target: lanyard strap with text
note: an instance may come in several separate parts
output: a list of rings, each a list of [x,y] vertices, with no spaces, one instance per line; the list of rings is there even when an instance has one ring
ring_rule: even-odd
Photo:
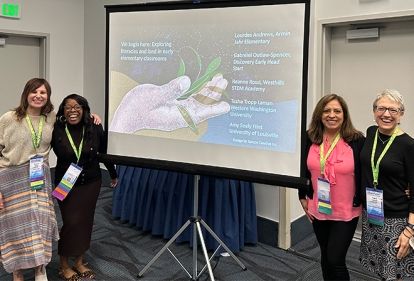
[[[325,165],[326,161],[333,150],[338,142],[340,138],[340,134],[338,133],[334,139],[334,140],[330,146],[329,150],[327,152],[325,156],[324,153],[324,143],[323,141],[320,145],[320,171],[321,175],[324,175]]]
[[[84,128],[83,126],[82,137],[80,144],[79,143],[79,148],[76,148],[76,147],[69,131],[66,125],[65,127],[65,131],[70,143],[75,154],[77,159],[77,165],[79,162],[83,146],[84,132]]]
[[[31,133],[32,142],[34,149],[35,149],[39,148],[42,136],[42,132],[45,118],[43,115],[41,116],[40,117],[38,132],[35,131],[30,118],[27,114],[25,118],[26,120]]]
[[[377,163],[375,163],[374,158],[377,145],[378,132],[378,128],[376,131],[376,134],[375,134],[373,146],[371,156],[371,165],[373,177],[373,184],[375,189],[378,184],[379,172],[379,166],[380,162],[388,150],[397,135],[398,131],[398,126],[393,132],[387,144],[381,153],[377,161]]]

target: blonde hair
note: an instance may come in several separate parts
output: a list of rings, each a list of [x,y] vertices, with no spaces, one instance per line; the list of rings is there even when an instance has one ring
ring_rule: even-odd
[[[382,98],[386,97],[387,98],[393,101],[398,103],[400,105],[399,108],[401,112],[404,112],[405,109],[404,104],[404,100],[401,94],[397,90],[393,89],[384,89],[383,91],[379,93],[373,103],[373,110],[375,110],[377,102]]]

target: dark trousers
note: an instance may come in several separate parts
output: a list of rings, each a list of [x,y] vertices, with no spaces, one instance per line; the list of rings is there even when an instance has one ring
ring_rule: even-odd
[[[313,224],[313,228],[321,250],[321,267],[324,280],[350,280],[349,273],[346,266],[346,255],[354,234],[359,218],[357,217],[349,221],[318,220],[314,219]]]

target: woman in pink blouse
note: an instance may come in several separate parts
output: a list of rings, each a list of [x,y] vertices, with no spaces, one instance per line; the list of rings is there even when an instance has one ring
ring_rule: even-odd
[[[304,210],[312,225],[321,250],[321,267],[324,280],[349,280],[349,275],[345,261],[347,252],[351,242],[361,213],[360,178],[360,163],[359,156],[364,140],[362,133],[355,129],[350,118],[348,108],[343,98],[335,94],[323,96],[316,106],[307,132],[306,161],[306,173],[311,182],[309,190],[299,190],[299,199]]]

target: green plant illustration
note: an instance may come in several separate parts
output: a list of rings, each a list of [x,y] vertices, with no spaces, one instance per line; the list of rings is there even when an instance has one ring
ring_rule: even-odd
[[[202,69],[202,61],[200,56],[196,50],[191,47],[187,46],[195,55],[198,67],[198,73],[195,80],[187,91],[177,98],[177,100],[184,100],[189,98],[193,94],[198,92],[216,75],[220,73],[218,70],[221,64],[221,57],[217,57],[212,60],[208,65],[203,75],[200,76]],[[200,134],[197,126],[186,109],[182,106],[177,105],[179,111],[190,128],[195,134]],[[179,67],[177,73],[177,78],[186,74],[186,65],[184,61],[180,55]],[[224,92],[225,96],[228,95]]]
[[[199,68],[199,72],[198,73],[195,81],[191,85],[189,89],[181,96],[176,99],[179,100],[184,100],[188,98],[193,94],[201,90],[206,84],[209,81],[217,74],[219,73],[218,69],[221,64],[221,58],[219,57],[214,58],[208,65],[203,75],[200,78],[200,74],[202,69],[202,63],[201,58],[197,52],[193,48],[187,47],[193,51],[196,57]],[[180,56],[180,61],[179,68],[177,73],[177,77],[185,75],[186,69],[184,60]]]
[[[198,127],[197,126],[186,109],[186,108],[181,105],[177,105],[177,107],[180,113],[183,117],[186,122],[191,130],[196,134],[198,135],[199,133]]]

